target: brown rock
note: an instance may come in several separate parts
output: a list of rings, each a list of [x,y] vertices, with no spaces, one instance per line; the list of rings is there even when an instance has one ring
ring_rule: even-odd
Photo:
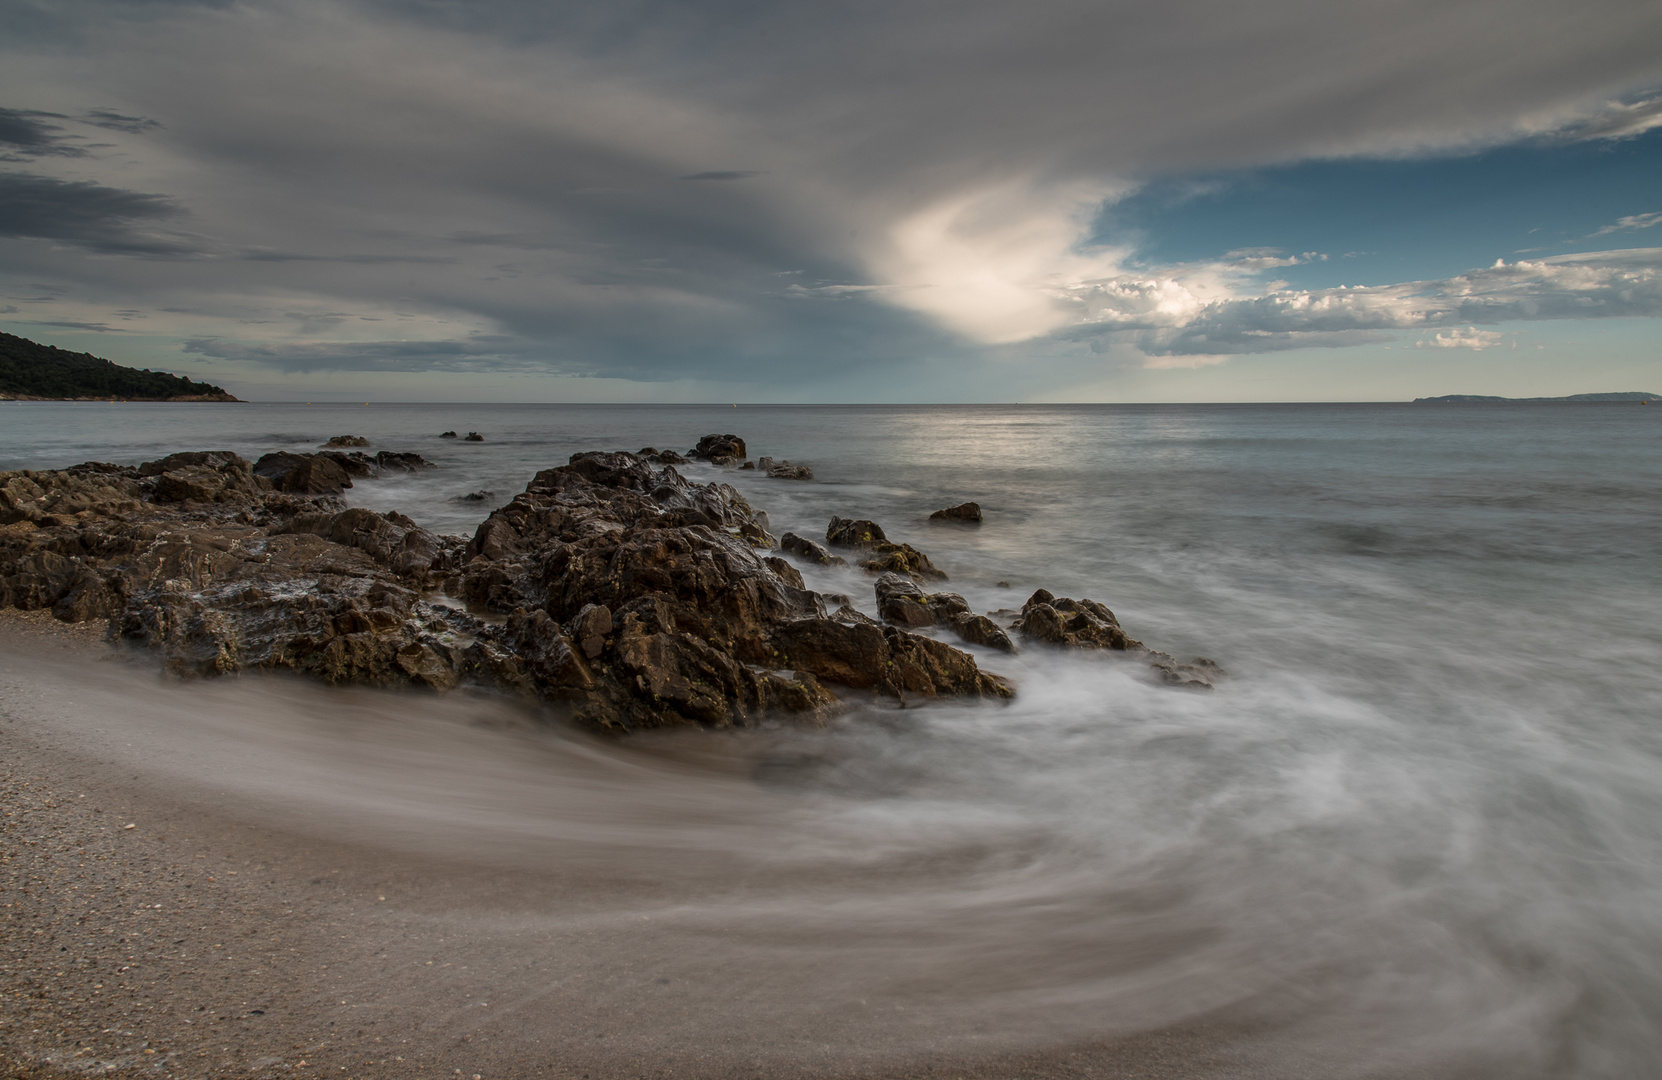
[[[329,456],[275,452],[263,456],[254,463],[252,473],[268,481],[276,491],[309,495],[336,494],[353,485],[350,477],[342,466]]]
[[[981,524],[983,520],[981,509],[976,502],[966,502],[954,506],[935,511],[929,516],[930,520],[940,521]]]

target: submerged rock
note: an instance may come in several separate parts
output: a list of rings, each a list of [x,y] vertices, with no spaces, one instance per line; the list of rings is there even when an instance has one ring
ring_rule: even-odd
[[[476,442],[481,442],[485,440],[479,432],[470,432],[464,437],[463,441]]]
[[[801,465],[794,465],[788,461],[777,461],[770,457],[761,457],[754,466],[771,478],[802,480],[813,480],[814,476],[810,467]]]
[[[935,511],[929,515],[930,520],[941,521],[981,524],[983,520],[981,509],[978,504],[972,501]]]
[[[1198,658],[1186,664],[1165,653],[1153,650],[1127,635],[1112,612],[1100,603],[1087,599],[1059,598],[1040,588],[1028,599],[1012,626],[1027,640],[1074,648],[1111,650],[1137,656],[1146,661],[1154,675],[1164,684],[1194,689],[1211,690],[1216,679],[1226,673],[1211,659]]]
[[[337,435],[330,438],[324,445],[330,448],[353,447],[364,447],[369,445],[369,440],[365,437],[354,435]]]
[[[448,430],[443,432],[438,436],[441,438],[457,438],[457,432],[453,430]]]

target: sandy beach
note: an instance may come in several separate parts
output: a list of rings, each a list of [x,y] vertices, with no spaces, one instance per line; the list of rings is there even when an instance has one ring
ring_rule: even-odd
[[[780,1040],[764,1018],[702,1006],[700,975],[721,972],[721,953],[687,950],[606,919],[569,919],[551,929],[538,915],[625,909],[674,885],[589,875],[580,868],[518,866],[326,839],[292,812],[271,811],[269,800],[239,797],[233,775],[180,785],[138,748],[126,763],[68,721],[75,710],[104,710],[111,673],[140,687],[157,681],[140,659],[124,657],[90,624],[64,625],[37,613],[5,612],[0,627],[0,781],[4,786],[4,1004],[0,1026],[8,1075],[33,1078],[97,1075],[204,1077],[273,1075],[526,1077],[775,1076],[945,1077],[1221,1077],[1304,1074],[1301,1068],[1257,1071],[1245,1026],[1225,1022],[1084,1044],[1004,1046],[939,1023],[926,1033],[829,1009]]]

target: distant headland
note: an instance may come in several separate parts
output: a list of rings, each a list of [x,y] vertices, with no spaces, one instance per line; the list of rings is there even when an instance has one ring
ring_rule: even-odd
[[[1609,392],[1605,393],[1587,393],[1556,397],[1511,398],[1498,396],[1454,394],[1414,399],[1414,403],[1476,403],[1499,402],[1557,402],[1580,403],[1613,402],[1646,402],[1662,400],[1662,396],[1653,393],[1637,392]]]
[[[221,387],[162,372],[125,367],[87,353],[76,353],[0,332],[0,400],[69,401],[240,402]]]

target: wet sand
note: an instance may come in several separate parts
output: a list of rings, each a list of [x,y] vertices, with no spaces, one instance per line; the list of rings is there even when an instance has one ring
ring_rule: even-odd
[[[904,996],[867,995],[809,949],[796,971],[764,969],[746,984],[727,965],[743,953],[730,935],[689,944],[686,933],[657,932],[651,920],[688,885],[572,861],[563,865],[472,857],[466,849],[364,842],[350,829],[278,812],[213,773],[211,758],[187,785],[145,763],[137,747],[131,765],[84,744],[65,717],[108,701],[81,697],[60,675],[67,663],[92,673],[155,681],[153,669],[117,655],[96,629],[8,611],[0,624],[0,782],[6,814],[0,840],[4,927],[0,1044],[9,1076],[119,1075],[214,1077],[292,1074],[352,1077],[928,1077],[1287,1077],[1336,1075],[1315,1053],[1289,1053],[1263,1010],[1225,1009],[1173,1028],[1098,1039],[1019,1037],[946,1013],[912,1020]],[[814,1006],[766,1016],[769,979],[785,1005],[799,998]],[[802,989],[824,978],[824,996]]]

